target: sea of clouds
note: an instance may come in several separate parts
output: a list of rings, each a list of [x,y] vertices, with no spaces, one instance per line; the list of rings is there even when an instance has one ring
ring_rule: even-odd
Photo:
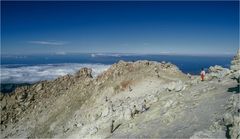
[[[71,63],[68,63],[64,64],[47,64],[30,66],[28,65],[1,65],[1,72],[0,76],[1,80],[1,83],[33,83],[44,80],[50,80],[55,79],[58,77],[63,76],[69,74],[73,74],[79,70],[84,67],[91,68],[93,72],[93,77],[95,77],[110,67],[110,65],[98,64],[85,64]]]

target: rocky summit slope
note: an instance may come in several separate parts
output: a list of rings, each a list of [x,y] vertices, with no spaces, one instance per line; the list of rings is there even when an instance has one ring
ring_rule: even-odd
[[[240,133],[239,126],[240,122],[239,89],[239,85],[235,79],[239,78],[240,69],[237,69],[237,62],[233,63],[234,69],[228,69],[218,66],[210,67],[209,72],[206,76],[206,80],[202,82],[198,76],[188,76],[183,73],[173,64],[162,62],[162,63],[147,61],[126,62],[122,61],[114,64],[106,71],[94,79],[91,74],[91,69],[85,68],[82,69],[74,75],[67,75],[52,81],[43,81],[30,86],[20,87],[10,94],[6,95],[1,94],[1,134],[2,138],[17,137],[35,138],[39,137],[44,138],[56,138],[60,137],[69,138],[170,138],[204,138],[208,137],[221,138],[239,138]]]

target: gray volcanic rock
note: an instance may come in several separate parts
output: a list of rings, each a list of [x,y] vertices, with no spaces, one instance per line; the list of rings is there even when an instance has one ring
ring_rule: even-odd
[[[238,51],[236,55],[236,57],[235,55],[232,61],[231,60],[231,64],[230,68],[232,71],[233,72],[232,77],[233,78],[238,81],[239,84],[240,82],[240,49],[238,49]]]
[[[205,131],[201,131],[194,133],[194,135],[189,138],[192,139],[196,139],[211,138],[220,138],[225,139],[223,138],[227,139],[225,136],[225,131],[221,130],[220,130],[216,132],[212,132],[207,130]]]
[[[91,74],[92,70],[87,68],[82,69],[74,75],[67,75],[52,81],[43,81],[30,86],[17,88],[15,91],[8,95],[1,94],[0,98],[1,104],[1,136],[8,138],[103,138],[200,138],[205,137],[224,138],[226,133],[233,138],[239,137],[238,128],[240,118],[235,115],[239,114],[239,100],[235,99],[240,95],[232,93],[229,88],[235,87],[237,83],[229,77],[233,74],[226,69],[218,66],[212,67],[210,73],[216,73],[218,78],[221,78],[221,82],[214,80],[209,80],[202,82],[197,78],[190,79],[173,64],[164,62],[160,63],[151,61],[144,61],[128,62],[120,61],[114,64],[106,71],[94,79]],[[224,129],[228,126],[228,130]]]
[[[181,80],[180,80],[176,82],[170,82],[172,83],[168,84],[167,89],[169,91],[171,91],[175,90],[177,92],[181,91],[185,89],[185,85],[183,84]]]
[[[232,61],[231,60],[231,65],[230,69],[234,71],[239,71],[240,69],[240,49],[238,49],[236,56],[235,55]]]
[[[216,65],[214,66],[209,67],[209,72],[208,76],[210,76],[212,78],[224,78],[224,77],[229,75],[231,72],[229,69],[221,67],[221,66]]]
[[[240,114],[239,116],[240,112],[240,104],[239,100],[240,96],[239,94],[234,94],[229,100],[228,104],[226,108],[226,111],[223,118],[223,122],[226,127],[228,131],[227,133],[229,137],[234,138],[240,138]]]

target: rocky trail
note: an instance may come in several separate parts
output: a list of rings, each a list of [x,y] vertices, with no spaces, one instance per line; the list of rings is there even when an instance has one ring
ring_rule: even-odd
[[[43,81],[30,86],[17,88],[14,92],[8,95],[1,94],[1,134],[2,138],[34,138],[38,137],[45,138],[148,138],[240,138],[240,118],[239,87],[236,79],[240,78],[240,64],[237,62],[240,58],[240,51],[234,58],[230,69],[223,68],[219,66],[210,67],[205,81],[200,81],[200,76],[188,76],[180,71],[176,66],[170,63],[146,61],[127,62],[121,61],[113,65],[105,72],[94,79],[91,75],[91,69],[83,68],[74,75],[67,75],[52,81]]]
[[[161,137],[166,138],[188,138],[192,136],[194,132],[201,131],[208,129],[214,132],[213,129],[209,129],[216,120],[221,120],[222,114],[225,110],[226,98],[229,99],[233,93],[227,92],[226,88],[232,87],[232,84],[237,84],[230,80],[230,82],[225,83],[225,86],[220,85],[213,82],[209,84],[205,82],[193,85],[180,92],[161,92],[164,94],[158,94],[158,101],[152,104],[149,110],[144,113],[140,114],[130,122],[134,123],[138,123],[129,131],[124,129],[128,129],[123,125],[116,131],[117,132],[110,137],[112,138],[123,138],[132,137],[143,138],[141,137],[150,138],[148,137],[155,138]],[[219,133],[207,137],[221,137],[225,136],[223,131]]]

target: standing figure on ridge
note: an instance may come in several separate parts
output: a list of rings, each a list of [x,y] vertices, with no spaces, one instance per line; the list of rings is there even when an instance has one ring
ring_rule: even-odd
[[[201,81],[204,81],[205,74],[206,74],[204,69],[203,67],[200,74],[201,76]]]

